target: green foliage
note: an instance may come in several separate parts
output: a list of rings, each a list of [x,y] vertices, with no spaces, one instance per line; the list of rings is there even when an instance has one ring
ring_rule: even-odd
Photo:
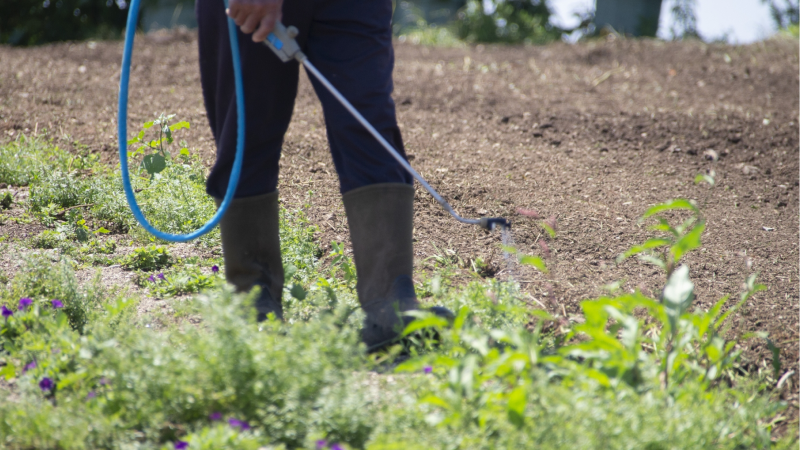
[[[487,14],[484,8],[484,3],[476,0],[469,0],[466,5],[458,14],[454,27],[456,36],[460,39],[470,42],[483,42],[543,44],[560,38],[562,31],[548,22],[551,13],[546,1],[532,0],[493,0],[489,2],[494,12]]]
[[[9,309],[16,310],[19,299],[26,297],[33,299],[37,305],[49,305],[52,300],[56,299],[61,301],[64,306],[63,310],[72,329],[82,332],[88,321],[90,312],[101,304],[102,299],[108,293],[101,286],[97,277],[92,284],[82,289],[79,286],[70,263],[66,259],[62,259],[57,263],[53,263],[48,256],[40,254],[33,254],[25,257],[21,263],[18,273],[5,288],[0,289],[0,299]]]
[[[694,306],[695,290],[684,256],[699,247],[704,222],[694,203],[679,199],[649,208],[643,220],[659,217],[654,229],[659,235],[624,254],[651,256],[667,271],[666,285],[657,299],[633,292],[581,302],[582,317],[554,317],[542,310],[532,310],[518,284],[480,277],[489,271],[480,259],[465,262],[448,249],[427,260],[434,273],[416,286],[424,304],[442,305],[459,312],[453,324],[425,312],[404,331],[411,342],[376,355],[366,355],[358,337],[362,316],[355,296],[356,268],[340,243],[325,258],[314,240],[316,230],[302,213],[280,209],[280,233],[285,267],[284,322],[255,322],[254,293],[239,296],[216,275],[207,275],[208,259],[173,260],[164,246],[140,247],[122,260],[154,297],[203,292],[171,304],[181,311],[173,317],[136,315],[136,302],[105,291],[97,283],[79,287],[70,262],[50,260],[53,251],[27,259],[7,286],[0,288],[0,302],[15,314],[0,320],[0,373],[12,388],[0,389],[0,441],[7,448],[172,448],[179,439],[193,448],[315,448],[319,440],[349,448],[578,448],[796,448],[793,435],[772,443],[772,427],[786,404],[771,397],[759,380],[742,378],[738,360],[743,343],[754,335],[731,336],[728,319],[763,287],[751,275],[735,305],[723,298],[706,312]],[[195,158],[165,158],[165,170],[134,178],[146,215],[176,228],[189,227],[188,215],[213,213],[213,204],[203,191],[203,168]],[[136,233],[118,184],[105,172],[88,179],[69,178],[62,189],[85,193],[91,219],[125,224]],[[114,253],[114,240],[91,239],[75,244],[85,209],[68,210],[33,242],[79,258]],[[58,217],[57,193],[36,186],[41,217]],[[548,273],[544,260],[507,248],[521,262]],[[453,286],[454,275],[467,269],[474,279],[465,286]],[[779,348],[770,340],[774,377],[780,372]],[[158,206],[158,202],[190,204],[184,211]],[[17,309],[21,297],[33,298],[31,307]],[[53,390],[39,387],[46,377],[55,381]],[[668,219],[689,214],[675,227]],[[51,306],[55,297],[64,303],[64,309]]]
[[[155,275],[148,276],[142,284],[150,289],[151,294],[159,298],[199,292],[224,284],[224,280],[219,276],[215,274],[204,274],[198,266],[192,264],[188,264],[172,270],[168,270]]]
[[[154,245],[137,248],[131,253],[124,258],[122,263],[127,269],[145,271],[152,271],[159,270],[172,265],[172,258],[166,247]]]
[[[0,183],[6,183],[10,185],[21,186],[27,185],[35,180],[42,174],[50,173],[57,170],[66,171],[72,158],[68,153],[40,138],[29,138],[21,135],[14,141],[0,145]]]
[[[127,141],[128,146],[138,145],[136,150],[127,152],[129,158],[141,157],[140,170],[144,170],[152,177],[166,169],[168,159],[172,157],[168,149],[174,143],[173,132],[182,129],[190,129],[190,123],[183,121],[170,125],[169,123],[175,115],[165,115],[161,113],[157,119],[143,124],[143,128],[134,138]],[[181,147],[178,155],[185,160],[189,159],[190,154],[185,141],[181,141]],[[149,140],[144,137],[149,129],[154,129],[156,134],[155,139]]]
[[[337,242],[331,242],[332,252],[328,255],[331,259],[331,268],[333,277],[339,272],[340,272],[344,281],[351,289],[355,289],[356,277],[357,279],[355,265],[351,258],[345,254],[344,245]]]
[[[90,204],[94,195],[94,190],[98,187],[95,183],[87,179],[58,170],[54,171],[42,173],[31,185],[29,203],[30,209],[35,213],[53,209],[53,205],[62,208],[66,208],[79,205]]]
[[[375,439],[385,446],[392,442],[400,448],[410,447],[419,442],[427,442],[427,448],[573,448],[707,448],[707,442],[714,442],[714,448],[766,448],[770,446],[770,433],[757,424],[760,415],[771,416],[784,407],[764,398],[749,397],[743,384],[736,390],[716,389],[709,395],[710,366],[693,368],[693,363],[706,361],[682,350],[669,361],[682,361],[670,372],[678,381],[668,387],[662,386],[659,368],[665,353],[652,350],[644,344],[645,332],[658,329],[632,314],[639,304],[654,307],[655,302],[636,295],[588,301],[582,303],[587,323],[575,327],[564,346],[540,333],[539,325],[531,332],[520,328],[486,329],[476,325],[467,306],[461,309],[451,329],[438,328],[442,349],[409,360],[396,368],[399,373],[421,373],[426,366],[431,367],[434,380],[417,387],[416,394],[428,428],[410,428]],[[682,349],[716,347],[719,336],[694,337]],[[685,317],[687,333],[692,323],[709,317],[699,314]],[[701,372],[702,376],[678,376]],[[729,408],[741,408],[736,415]],[[713,342],[704,347],[701,342]]]
[[[690,251],[701,246],[701,236],[705,229],[705,222],[695,204],[688,200],[682,199],[677,199],[653,206],[647,210],[640,220],[643,221],[660,213],[684,210],[689,210],[693,214],[680,224],[673,227],[666,218],[657,217],[658,223],[648,228],[652,231],[656,231],[663,236],[649,239],[643,243],[635,246],[617,257],[618,263],[631,256],[638,255],[641,260],[655,265],[666,271],[668,277],[670,276],[683,256]]]
[[[107,255],[112,254],[116,251],[116,242],[112,240],[107,240],[102,243],[96,240],[92,240],[87,244],[81,247],[81,251],[85,253],[92,253],[103,254]]]
[[[166,144],[172,143],[172,130],[189,127],[187,121],[168,126],[167,122],[172,116],[162,116],[158,120],[146,123],[148,130],[158,125],[161,136],[154,141],[138,141],[135,137],[132,142],[140,142],[140,147],[132,154],[144,156],[146,148],[153,148],[160,157],[164,157],[164,167],[149,165],[150,172],[142,168],[147,177],[138,176],[135,170],[130,172],[132,187],[137,191],[136,199],[146,218],[154,227],[169,233],[186,233],[198,229],[215,213],[216,207],[213,200],[205,193],[205,170],[198,156],[190,154],[184,145],[176,157],[171,157],[167,150]],[[130,211],[122,186],[120,173],[116,171],[104,179],[96,179],[92,192],[92,214],[99,220],[108,222],[110,226],[125,230],[131,230],[136,237],[143,241],[151,239],[149,234],[140,227]],[[206,245],[212,245],[219,242],[219,230],[215,229],[198,240]]]
[[[43,2],[36,0],[4,0],[0,6],[0,43],[15,45],[36,45],[55,41],[118,37],[125,26],[127,15],[126,2],[121,0],[115,2],[103,0],[47,0]]]
[[[242,432],[225,424],[205,427],[200,430],[181,439],[189,444],[189,449],[210,450],[230,449],[233,450],[274,450],[286,448],[283,446],[274,447],[268,445],[269,440],[260,433],[246,432]],[[161,450],[172,450],[174,446],[165,445]]]
[[[426,303],[442,305],[454,311],[459,311],[467,306],[472,313],[473,320],[487,329],[500,329],[519,328],[523,327],[530,321],[532,314],[536,314],[523,300],[517,284],[489,279],[484,281],[473,281],[465,286],[456,288],[449,286],[441,287],[438,294]]]
[[[13,197],[12,197],[10,192],[6,192],[2,197],[0,201],[0,207],[3,209],[10,209],[12,204],[13,204]]]
[[[577,332],[603,344],[591,352],[575,344],[563,347],[535,327],[532,333],[511,319],[489,321],[487,312],[462,307],[452,329],[432,319],[422,321],[440,329],[440,347],[399,365],[393,378],[368,373],[375,367],[364,355],[355,327],[340,321],[335,314],[322,314],[310,321],[268,322],[257,324],[246,306],[253,299],[222,289],[197,298],[192,304],[203,323],[197,327],[186,324],[157,331],[129,320],[134,304],[121,298],[105,302],[83,337],[73,330],[63,314],[40,302],[24,313],[17,312],[0,326],[6,365],[2,372],[18,386],[16,392],[0,391],[0,440],[12,448],[98,448],[122,446],[136,441],[141,448],[170,448],[178,440],[189,442],[191,448],[261,448],[267,445],[312,448],[319,439],[353,448],[567,448],[708,448],[769,448],[770,432],[762,423],[786,406],[754,393],[748,385],[722,390],[688,376],[662,390],[657,370],[658,354],[649,354],[644,343],[636,353],[634,342],[646,340],[643,325],[632,342],[627,332],[630,322],[635,302],[624,297],[586,302],[587,327]],[[506,294],[494,294],[499,301],[481,300],[498,316],[510,313],[502,304]],[[630,369],[632,361],[640,361],[639,385],[630,384]],[[43,392],[37,384],[46,376],[54,380],[55,390]],[[231,427],[227,419],[247,421],[252,430]],[[596,356],[587,359],[577,356],[578,349]],[[426,364],[432,367],[432,374],[419,375]],[[788,439],[772,448],[790,448]],[[618,338],[624,349],[610,350]],[[620,315],[609,312],[616,305]],[[23,369],[35,360],[35,367]]]
[[[202,431],[206,427],[213,427],[209,415],[217,411],[224,417],[246,421],[271,441],[293,447],[305,445],[309,435],[324,435],[359,446],[366,442],[370,429],[370,401],[351,369],[365,364],[354,330],[341,330],[329,320],[283,328],[278,322],[255,327],[254,315],[241,316],[246,299],[227,290],[208,297],[199,297],[197,305],[205,323],[201,328],[174,329],[158,332],[145,328],[126,327],[111,330],[100,322],[93,327],[94,333],[83,338],[69,332],[56,317],[42,316],[38,319],[49,323],[17,337],[9,358],[17,368],[35,359],[37,367],[25,373],[15,372],[22,396],[16,401],[3,400],[0,405],[0,439],[13,446],[52,447],[60,436],[60,448],[98,448],[113,442],[140,441],[152,444],[170,442],[187,433],[187,428],[200,431],[193,439],[216,442],[220,439],[238,439],[221,430]],[[41,416],[19,419],[30,414],[32,405],[45,410],[62,422],[61,413],[85,418],[96,426],[72,432],[73,440],[64,439],[64,432],[45,426],[53,421]],[[52,394],[63,407],[47,407],[37,383],[44,375],[54,379],[57,387]],[[54,354],[51,350],[56,344],[61,350]],[[18,318],[13,317],[7,323],[15,324]]]
[[[67,242],[64,234],[53,230],[45,230],[31,240],[31,244],[33,248],[42,249],[54,249],[62,247]]]

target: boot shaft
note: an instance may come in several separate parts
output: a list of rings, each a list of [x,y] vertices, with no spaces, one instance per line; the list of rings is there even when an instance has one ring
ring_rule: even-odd
[[[357,289],[358,297],[362,307],[386,298],[398,278],[403,277],[410,281],[413,273],[413,210],[414,190],[412,185],[396,183],[386,183],[367,186],[350,191],[343,195],[358,276]]]
[[[236,287],[237,291],[247,292],[257,285],[261,287],[262,293],[255,303],[261,319],[271,312],[282,318],[281,299],[284,281],[284,274],[280,248],[278,191],[272,193],[233,200],[220,224],[226,280]],[[221,202],[217,200],[218,207]]]

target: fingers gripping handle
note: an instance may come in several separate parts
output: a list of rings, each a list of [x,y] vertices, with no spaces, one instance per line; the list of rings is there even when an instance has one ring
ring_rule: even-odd
[[[306,58],[295,39],[298,34],[297,28],[293,26],[285,27],[281,22],[277,22],[274,29],[263,43],[273,51],[279,58],[283,62],[287,62],[294,59],[301,63]]]

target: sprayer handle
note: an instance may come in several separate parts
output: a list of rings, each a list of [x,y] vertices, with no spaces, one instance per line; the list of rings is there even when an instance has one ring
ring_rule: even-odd
[[[295,39],[298,34],[297,28],[293,26],[285,27],[281,22],[277,22],[274,29],[267,37],[263,43],[273,51],[284,63],[295,59],[302,63],[306,57],[301,50]]]

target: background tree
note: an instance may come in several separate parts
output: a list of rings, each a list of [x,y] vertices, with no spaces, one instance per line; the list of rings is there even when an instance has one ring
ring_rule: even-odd
[[[0,5],[0,43],[15,45],[34,45],[57,41],[96,38],[112,38],[119,37],[126,24],[128,4],[126,0],[1,0]]]
[[[464,8],[459,11],[455,25],[456,35],[461,39],[472,42],[534,43],[539,44],[559,39],[563,31],[549,22],[552,13],[546,0],[490,0],[486,2],[475,0],[469,0]]]
[[[761,0],[762,3],[769,5],[771,15],[776,25],[780,30],[792,26],[797,26],[800,13],[800,2],[791,0],[783,0],[782,2],[779,0]]]
[[[673,0],[671,8],[671,12],[673,16],[673,22],[670,31],[673,39],[700,38],[697,27],[696,11],[695,13],[696,4],[696,0]]]

